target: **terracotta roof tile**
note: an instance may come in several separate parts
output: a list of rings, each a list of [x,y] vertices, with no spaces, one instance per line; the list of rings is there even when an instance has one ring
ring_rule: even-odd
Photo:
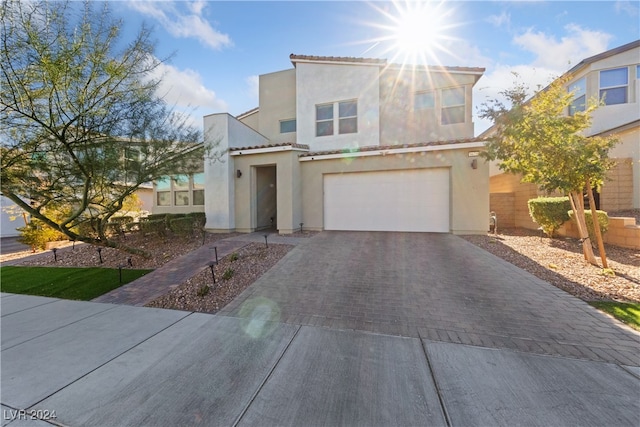
[[[447,140],[435,141],[411,144],[403,144],[380,146],[368,146],[351,149],[331,150],[310,152],[301,154],[300,157],[306,157],[324,155],[339,154],[353,152],[365,152],[372,151],[389,150],[403,148],[425,147],[447,145],[459,144],[484,141],[483,139],[477,138],[465,138],[467,139]]]
[[[336,62],[367,63],[379,65],[386,65],[387,63],[386,59],[369,58],[347,57],[322,56],[304,55],[298,55],[292,53],[290,56],[291,61],[295,62],[298,60],[313,61],[332,62]]]
[[[407,68],[407,65],[392,63],[388,64],[386,59],[370,58],[348,57],[320,56],[291,54],[290,58],[293,64],[297,61],[337,62],[359,63],[370,64],[392,67],[395,68]],[[443,72],[451,71],[464,72],[484,72],[486,68],[478,67],[444,66],[420,65],[416,66],[411,65],[410,67],[415,67],[426,71]]]
[[[233,151],[240,151],[258,149],[284,147],[290,146],[291,147],[305,150],[309,150],[309,146],[304,144],[300,144],[288,142],[284,143],[260,145],[258,146],[236,147],[232,147],[228,150]]]

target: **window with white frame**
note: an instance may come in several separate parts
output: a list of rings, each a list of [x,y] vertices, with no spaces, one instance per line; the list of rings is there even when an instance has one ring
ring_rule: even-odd
[[[193,205],[204,205],[204,189],[205,177],[204,173],[193,174],[193,192],[192,190],[193,198]]]
[[[324,104],[320,105],[316,105],[316,136],[324,136],[333,135],[334,131],[333,122],[333,104]]]
[[[448,88],[441,91],[442,98],[441,102],[442,106],[441,111],[441,123],[444,125],[460,123],[465,123],[465,87],[456,87],[454,88]]]
[[[433,91],[425,91],[423,92],[416,92],[414,98],[414,110],[420,110],[431,109],[435,107],[435,95]]]
[[[316,105],[316,136],[327,136],[335,134],[336,124],[335,122],[337,118],[337,124],[338,134],[342,134],[357,133],[357,100],[351,100],[325,104]],[[336,118],[334,112],[337,108],[338,114]]]
[[[296,120],[294,119],[290,119],[286,120],[281,120],[280,123],[280,133],[289,133],[296,132]]]
[[[156,203],[157,206],[198,206],[204,205],[204,173],[199,173],[192,175],[182,174],[169,177],[163,177],[155,181]]]
[[[583,77],[575,82],[569,86],[569,92],[573,92],[573,99],[569,107],[569,115],[573,115],[577,112],[585,111],[586,107],[586,79]]]
[[[357,133],[357,101],[347,101],[339,102],[339,134]]]
[[[174,206],[188,206],[190,198],[189,195],[189,175],[177,175],[172,178],[173,183],[174,197]]]
[[[627,103],[628,81],[628,68],[626,67],[600,71],[600,86],[599,97],[603,100],[605,105],[611,105]]]
[[[163,177],[155,181],[156,191],[156,202],[158,206],[171,206],[171,181],[169,177]]]

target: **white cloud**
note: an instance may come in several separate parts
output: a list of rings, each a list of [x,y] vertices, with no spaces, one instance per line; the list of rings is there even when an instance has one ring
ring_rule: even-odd
[[[626,0],[628,1],[616,1],[615,6],[615,11],[619,13],[625,13],[629,15],[634,17],[640,15],[640,9],[637,2],[633,2]]]
[[[187,2],[182,2],[164,1],[162,2],[136,1],[128,3],[130,7],[143,14],[151,17],[158,21],[169,33],[176,37],[183,38],[194,38],[200,41],[204,45],[217,50],[230,46],[233,44],[229,36],[216,30],[203,16],[203,11],[207,4],[203,1]],[[186,5],[187,10],[181,10],[179,5]]]
[[[163,97],[168,104],[181,108],[201,108],[214,111],[225,111],[227,107],[226,103],[217,97],[215,92],[205,87],[199,73],[189,69],[181,70],[169,64],[163,63],[153,73],[152,78],[157,78],[161,80],[158,90],[158,95]]]
[[[496,27],[500,27],[504,25],[508,26],[509,27],[511,19],[511,18],[510,14],[509,14],[504,11],[499,15],[491,15],[485,20],[489,23]]]
[[[565,27],[567,34],[559,40],[554,36],[540,32],[535,32],[531,29],[513,39],[514,43],[524,49],[536,55],[533,66],[547,68],[561,72],[565,71],[583,59],[605,51],[612,36],[604,32],[585,29],[575,24],[570,24]]]

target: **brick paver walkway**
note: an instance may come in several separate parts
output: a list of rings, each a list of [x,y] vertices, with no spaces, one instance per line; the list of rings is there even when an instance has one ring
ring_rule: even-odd
[[[293,250],[280,262],[219,313],[237,317],[245,301],[258,297],[268,298],[280,308],[281,322],[360,330],[487,347],[499,348],[640,366],[640,335],[567,293],[455,236],[445,234],[350,232],[323,232]]]
[[[98,297],[92,301],[97,302],[142,306],[156,298],[163,295],[206,268],[210,262],[215,260],[215,254],[214,247],[216,247],[219,259],[247,245],[249,242],[224,239],[203,246],[181,257],[175,259],[136,280]]]

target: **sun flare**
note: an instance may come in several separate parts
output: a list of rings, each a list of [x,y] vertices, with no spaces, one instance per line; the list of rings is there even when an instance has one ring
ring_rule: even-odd
[[[404,64],[416,64],[439,63],[438,52],[447,50],[444,42],[451,38],[446,32],[455,25],[450,21],[452,10],[445,7],[444,1],[437,2],[428,0],[416,1],[408,0],[404,1],[394,0],[391,7],[377,9],[388,22],[381,25],[375,25],[385,34],[375,41],[385,46],[385,54],[390,54],[392,62]]]

